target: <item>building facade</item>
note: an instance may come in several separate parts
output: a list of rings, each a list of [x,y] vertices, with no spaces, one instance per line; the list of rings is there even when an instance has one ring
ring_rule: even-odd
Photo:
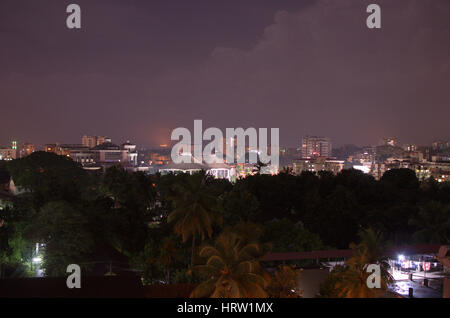
[[[26,157],[30,155],[35,151],[35,148],[34,144],[26,142],[22,144],[20,151],[20,156],[21,158]]]
[[[102,143],[91,148],[87,146],[92,140],[88,142],[86,140],[85,144],[49,144],[45,145],[45,151],[54,153],[58,155],[69,157],[76,162],[81,164],[86,169],[103,169],[115,165],[121,165],[125,167],[136,167],[138,155],[136,148],[136,146],[128,141],[120,146],[108,141]]]
[[[89,136],[85,135],[83,136],[82,137],[82,145],[89,148],[93,148],[103,143],[107,142],[111,142],[111,139],[105,136]]]
[[[332,157],[332,146],[330,138],[326,137],[314,136],[306,136],[302,138],[301,153],[302,158],[326,157]]]
[[[16,149],[8,148],[0,148],[0,160],[13,160],[17,158],[17,151]]]
[[[319,157],[317,158],[306,158],[298,159],[294,160],[293,167],[293,171],[296,175],[300,175],[303,172],[307,171],[311,172],[316,173],[320,171],[327,171],[331,172],[336,175],[344,168],[345,161],[341,160],[331,160],[324,157]]]

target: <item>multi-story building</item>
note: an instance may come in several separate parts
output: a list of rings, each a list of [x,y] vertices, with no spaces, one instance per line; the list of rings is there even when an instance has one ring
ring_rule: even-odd
[[[125,167],[137,167],[137,162],[138,154],[136,150],[136,145],[132,144],[128,141],[120,146],[113,144],[108,138],[107,141],[102,143],[91,148],[88,146],[80,144],[49,144],[45,145],[45,151],[55,153],[55,154],[69,157],[76,162],[81,164],[85,169],[102,168],[106,168],[114,165],[119,164]]]
[[[6,147],[1,147],[0,145],[0,160],[12,160],[18,158],[18,145],[17,141],[12,141],[11,146],[10,148]]]
[[[449,148],[449,142],[447,141],[438,140],[433,142],[432,147],[433,150],[438,152]]]
[[[414,152],[418,150],[418,148],[416,144],[405,144],[404,146],[403,144],[403,149],[408,152]]]
[[[133,166],[137,166],[138,162],[137,160],[138,158],[138,153],[136,149],[136,145],[129,142],[131,141],[127,140],[125,144],[124,142],[121,147],[122,150],[126,151],[126,162],[132,165]]]
[[[94,162],[94,156],[93,154],[88,147],[84,146],[80,144],[62,144],[57,147],[56,152],[59,155],[67,156],[69,157],[76,162],[77,162],[84,166],[89,164],[93,164]]]
[[[216,178],[221,179],[226,179],[230,181],[235,177],[236,171],[234,167],[225,163],[215,163],[209,164],[204,162],[200,159],[195,158],[192,154],[187,153],[182,155],[183,156],[191,157],[189,159],[190,163],[171,163],[158,169],[162,175],[165,175],[171,173],[175,174],[180,173],[184,173],[193,174],[203,170],[208,174]]]
[[[324,157],[319,157],[315,158],[306,158],[298,159],[294,160],[293,167],[294,173],[298,175],[305,171],[313,172],[315,173],[321,171],[329,171],[335,174],[339,173],[344,167],[345,161],[341,160],[334,160],[328,159]]]
[[[97,146],[96,136],[89,136],[85,135],[83,136],[82,137],[82,145],[89,148],[93,148],[93,147]]]
[[[389,158],[389,159],[383,162],[377,162],[373,164],[370,173],[376,180],[380,180],[384,174],[386,172],[393,169],[399,169],[403,168],[414,169],[414,165],[412,164],[410,160],[404,159],[393,158]]]
[[[150,165],[166,165],[170,163],[171,161],[171,159],[170,152],[168,152],[164,150],[153,150],[151,151],[150,151],[148,156]]]
[[[83,136],[82,137],[82,145],[89,148],[93,148],[103,143],[107,142],[111,142],[111,139],[105,136],[89,136],[85,135]]]
[[[424,180],[433,177],[436,181],[441,182],[445,182],[450,181],[450,162],[426,162],[422,163],[418,163],[411,166],[411,168],[415,171],[417,176],[419,180]]]
[[[99,145],[106,142],[111,142],[111,138],[104,136],[96,136],[96,145]]]
[[[17,158],[17,149],[0,147],[0,160],[12,160]]]
[[[128,142],[123,144],[121,147],[111,142],[105,142],[89,150],[93,153],[94,162],[101,165],[105,167],[117,164],[120,164],[126,166],[137,166],[137,159],[138,155],[136,150],[136,146]]]
[[[302,138],[301,153],[302,158],[326,157],[327,158],[332,156],[332,146],[330,138],[326,137],[316,136],[306,136]]]
[[[23,143],[21,148],[20,151],[20,157],[22,158],[30,155],[35,151],[35,147],[34,144],[33,144],[26,142],[24,143]]]
[[[423,152],[419,151],[409,151],[411,152],[407,152],[404,156],[405,158],[409,159],[414,162],[421,162],[425,161],[424,155]]]
[[[450,162],[450,153],[446,152],[447,153],[439,153],[435,155],[432,156],[432,160],[430,161],[437,162]]]
[[[58,155],[71,157],[72,152],[74,152],[80,149],[88,150],[88,148],[78,144],[61,144],[58,143],[54,144],[46,144],[44,147],[45,151],[54,153]]]

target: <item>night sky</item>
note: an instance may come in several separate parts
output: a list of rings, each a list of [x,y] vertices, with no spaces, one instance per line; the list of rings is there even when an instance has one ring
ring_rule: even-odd
[[[302,135],[309,134],[330,136],[336,146],[349,143],[361,145],[376,144],[382,136],[396,136],[403,142],[430,143],[435,139],[450,139],[450,0],[369,0],[310,1],[294,0],[54,0],[0,0],[0,145],[9,145],[11,140],[28,141],[38,145],[46,143],[80,143],[82,134],[107,135],[118,143],[129,139],[141,145],[155,145],[169,141],[171,130],[179,126],[192,129],[194,119],[203,119],[204,127],[279,127],[281,145],[298,146]],[[71,30],[66,27],[66,6],[71,3],[80,4],[82,12],[82,30]],[[368,29],[366,8],[369,3],[378,3],[382,10],[382,29]]]

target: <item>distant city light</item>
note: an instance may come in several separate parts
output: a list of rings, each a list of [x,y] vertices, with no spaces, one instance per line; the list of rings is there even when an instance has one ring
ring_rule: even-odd
[[[404,255],[398,255],[398,259],[399,261],[403,261],[405,259]]]
[[[371,169],[370,166],[364,165],[353,165],[353,168],[367,174],[370,173]]]

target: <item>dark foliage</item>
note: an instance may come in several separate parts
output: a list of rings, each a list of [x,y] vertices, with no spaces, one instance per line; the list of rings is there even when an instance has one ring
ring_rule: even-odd
[[[382,233],[387,244],[435,243],[448,244],[449,238],[450,184],[430,180],[419,182],[413,171],[402,169],[388,171],[380,181],[357,170],[344,170],[336,176],[327,172],[317,174],[306,172],[296,176],[288,172],[272,175],[256,174],[232,183],[203,175],[148,175],[126,171],[120,167],[114,167],[101,174],[87,172],[68,158],[39,151],[23,159],[15,160],[7,164],[8,173],[22,192],[15,199],[12,208],[0,210],[0,214],[3,224],[0,228],[1,261],[4,273],[12,273],[15,266],[22,272],[18,265],[30,262],[32,246],[37,242],[47,244],[44,263],[47,275],[62,275],[67,262],[79,262],[85,264],[99,263],[98,254],[107,261],[114,259],[109,250],[125,256],[129,263],[116,265],[133,269],[151,283],[192,282],[186,272],[193,259],[192,250],[201,244],[211,244],[224,227],[258,234],[261,243],[271,243],[274,252],[303,251],[327,248],[348,248],[351,242],[356,242],[359,230],[369,227]],[[197,221],[190,220],[191,229],[182,225],[185,215],[198,215]],[[186,242],[174,234],[174,224],[178,224],[178,234],[183,235]],[[191,239],[194,232],[199,240],[196,245]],[[167,222],[170,214],[180,217]]]

